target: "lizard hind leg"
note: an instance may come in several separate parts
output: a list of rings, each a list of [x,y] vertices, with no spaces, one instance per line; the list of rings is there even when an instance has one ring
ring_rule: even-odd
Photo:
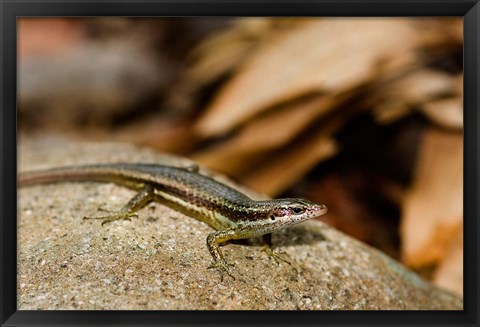
[[[87,216],[83,217],[84,220],[91,220],[95,219],[98,220],[103,220],[101,225],[103,226],[104,224],[112,222],[118,220],[130,220],[131,217],[135,217],[139,216],[135,213],[131,212],[125,212],[121,210],[122,211],[115,212],[111,212],[113,213],[108,215],[102,216],[93,216],[95,217]]]
[[[131,217],[138,217],[137,211],[144,207],[153,200],[154,196],[154,190],[153,186],[149,184],[145,184],[133,198],[124,206],[120,210],[116,212],[115,211],[108,215],[103,216],[87,217],[82,218],[85,219],[98,219],[102,220],[102,226],[107,223],[112,222],[118,220],[126,219],[130,220]],[[104,209],[100,209],[104,211],[109,211]]]

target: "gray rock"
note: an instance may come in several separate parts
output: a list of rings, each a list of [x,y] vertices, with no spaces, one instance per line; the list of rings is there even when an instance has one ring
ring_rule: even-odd
[[[254,309],[281,310],[304,309],[337,310],[350,309],[359,310],[436,309],[463,310],[463,301],[457,297],[432,285],[382,253],[343,234],[320,222],[310,221],[276,233],[273,238],[276,249],[292,263],[277,264],[264,253],[260,242],[255,241],[250,244],[228,244],[222,248],[227,259],[234,264],[235,280],[226,275],[222,282],[218,271],[206,269],[212,262],[205,244],[206,236],[214,230],[203,223],[158,204],[153,204],[139,212],[139,217],[128,221],[117,221],[101,227],[101,221],[81,219],[85,216],[103,215],[99,207],[118,209],[135,194],[131,191],[111,184],[87,183],[64,183],[20,188],[18,195],[18,308],[22,310],[39,309],[94,309],[128,310],[197,309]],[[187,161],[124,145],[102,144],[68,144],[51,139],[41,142],[25,142],[20,149],[20,171],[75,163],[112,162],[124,161],[169,163],[180,166]]]

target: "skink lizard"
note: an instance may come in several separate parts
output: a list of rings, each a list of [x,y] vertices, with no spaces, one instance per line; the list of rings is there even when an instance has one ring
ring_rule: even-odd
[[[138,191],[132,199],[116,213],[102,217],[91,217],[90,219],[103,219],[102,225],[107,222],[135,216],[137,211],[153,200],[206,223],[216,230],[208,235],[206,241],[208,249],[213,258],[213,267],[232,276],[228,264],[218,246],[229,240],[244,239],[259,236],[263,236],[268,254],[276,257],[271,248],[271,232],[323,215],[328,211],[324,204],[316,204],[304,199],[289,198],[257,201],[230,187],[211,178],[198,173],[198,165],[185,168],[151,164],[141,164],[117,163],[115,164],[100,164],[64,167],[28,172],[19,175],[18,182],[20,186],[58,182],[77,181],[88,181],[114,183]]]

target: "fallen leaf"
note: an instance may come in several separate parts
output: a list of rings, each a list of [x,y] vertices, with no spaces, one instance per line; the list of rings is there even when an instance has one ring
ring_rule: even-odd
[[[262,45],[233,79],[214,99],[196,126],[196,132],[205,137],[221,134],[242,123],[251,117],[274,105],[311,92],[337,92],[358,86],[379,74],[379,62],[389,62],[391,58],[402,56],[409,57],[408,53],[413,51],[418,44],[420,33],[412,27],[408,19],[343,19],[318,19],[283,32],[271,38],[265,39]],[[415,57],[411,55],[411,60],[401,61],[401,65],[393,65],[397,69],[409,64]]]
[[[274,196],[278,195],[294,182],[303,176],[319,162],[333,156],[337,151],[337,146],[333,139],[323,133],[320,133],[297,146],[292,146],[280,153],[272,154],[269,160],[263,163],[263,165],[257,167],[244,177],[241,182],[259,192]]]
[[[430,99],[438,97],[446,94],[450,94],[456,83],[455,78],[448,74],[438,71],[426,69],[417,71],[402,79],[390,89],[390,95],[401,97],[408,103],[413,105],[427,101]]]
[[[420,111],[424,114],[433,122],[447,129],[459,130],[463,129],[463,97],[455,97],[453,98],[443,99],[434,101],[427,103],[420,107]]]
[[[402,210],[401,230],[400,231],[402,243],[402,261],[412,267],[420,267],[429,265],[437,262],[445,256],[447,246],[457,227],[461,223],[463,215],[463,137],[461,133],[449,133],[431,128],[426,131],[421,144],[417,161],[414,180],[411,190],[406,194]]]
[[[463,224],[460,224],[457,229],[449,245],[445,256],[434,274],[433,282],[437,285],[453,292],[460,296],[463,296]]]
[[[380,123],[390,123],[402,117],[411,112],[415,107],[430,101],[432,99],[443,97],[448,94],[457,93],[454,90],[457,84],[456,78],[448,74],[442,72],[429,69],[421,69],[410,73],[385,86],[373,94],[369,101],[369,105],[374,107],[374,113],[376,120]]]
[[[262,38],[266,34],[271,31],[274,27],[271,20],[263,18],[247,18],[234,21],[230,29],[223,30],[208,38],[190,53],[188,59],[191,63],[189,68],[186,73],[186,81],[190,84],[195,84],[195,89],[211,82],[223,75],[235,69],[246,57],[252,49]]]
[[[266,114],[251,121],[241,130],[231,138],[219,144],[192,155],[195,160],[210,168],[234,175],[240,170],[240,166],[244,170],[246,161],[249,162],[249,157],[255,156],[260,153],[269,151],[286,145],[294,138],[319,117],[334,109],[334,105],[340,101],[339,97],[316,95],[295,103],[290,103],[271,111]]]

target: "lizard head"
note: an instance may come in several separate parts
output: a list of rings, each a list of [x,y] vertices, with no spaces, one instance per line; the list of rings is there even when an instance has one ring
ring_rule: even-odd
[[[275,199],[276,205],[272,211],[270,219],[272,220],[279,219],[287,219],[292,221],[292,223],[296,223],[313,218],[321,216],[327,212],[327,207],[322,204],[316,204],[312,202],[305,199]]]
[[[292,225],[314,218],[321,216],[327,212],[327,207],[322,204],[317,204],[304,199],[290,198],[283,199],[277,199],[268,201],[268,209],[263,215],[261,224],[267,234],[268,233],[287,226]]]

